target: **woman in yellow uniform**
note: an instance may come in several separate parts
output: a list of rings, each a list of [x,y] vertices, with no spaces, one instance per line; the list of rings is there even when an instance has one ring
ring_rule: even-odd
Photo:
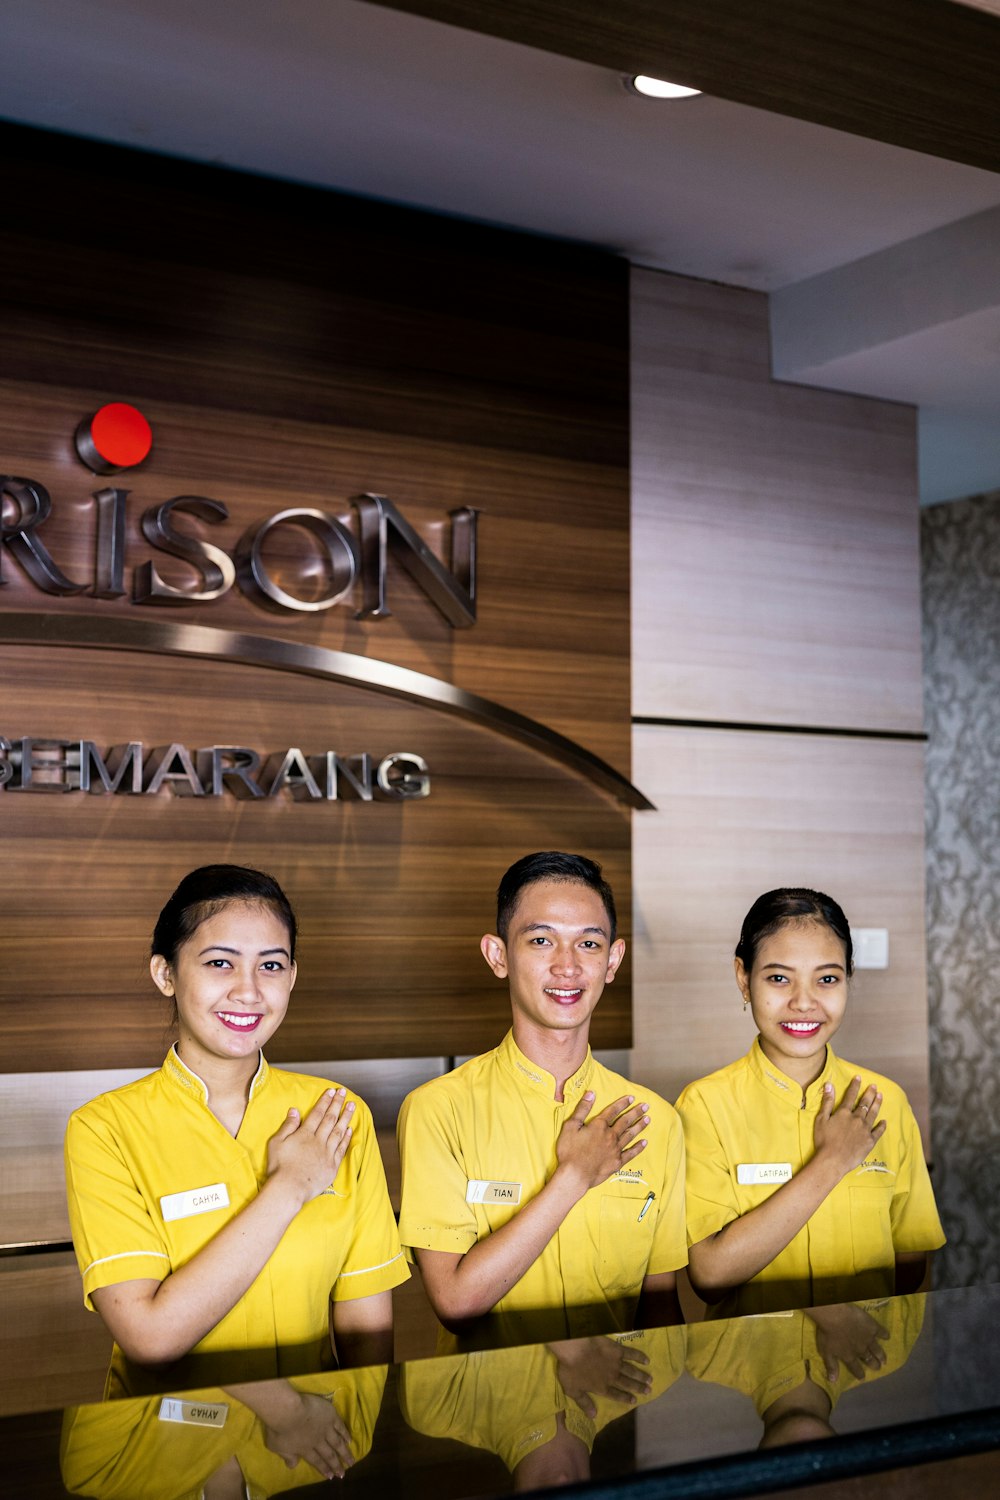
[[[294,912],[276,880],[256,870],[213,864],[186,875],[160,914],[153,937],[150,971],[157,990],[174,1001],[178,1037],[159,1071],[91,1102],[71,1116],[65,1142],[70,1219],[87,1305],[99,1313],[116,1341],[107,1394],[135,1388],[134,1367],[171,1364],[193,1353],[189,1370],[239,1376],[258,1380],[323,1368],[392,1360],[392,1287],[407,1279],[370,1113],[364,1103],[341,1086],[268,1066],[261,1051],[283,1020],[296,977]]]
[[[853,962],[850,928],[840,905],[821,892],[788,887],[761,895],[745,918],[735,957],[736,982],[759,1032],[747,1056],[686,1088],[677,1103],[685,1132],[687,1213],[691,1281],[716,1317],[883,1296],[914,1289],[923,1278],[927,1253],[944,1243],[914,1115],[902,1090],[886,1078],[838,1059],[830,1044],[844,1017]]]

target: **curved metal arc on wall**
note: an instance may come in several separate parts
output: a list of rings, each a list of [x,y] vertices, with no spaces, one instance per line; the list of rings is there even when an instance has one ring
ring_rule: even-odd
[[[111,622],[86,616],[25,612],[0,613],[0,643],[106,649],[232,662],[313,677],[364,688],[447,713],[489,728],[538,752],[588,780],[630,808],[652,810],[654,805],[612,766],[573,741],[533,719],[435,677],[386,662],[336,650],[278,640],[211,627],[133,619]]]

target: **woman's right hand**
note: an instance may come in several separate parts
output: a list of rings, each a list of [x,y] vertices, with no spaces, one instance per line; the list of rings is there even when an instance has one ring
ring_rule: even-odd
[[[814,1125],[814,1139],[817,1157],[821,1156],[840,1167],[841,1177],[863,1162],[887,1128],[885,1120],[875,1124],[882,1102],[882,1095],[873,1084],[861,1093],[861,1077],[855,1076],[846,1091],[840,1106],[834,1109],[834,1093],[832,1084],[825,1085],[823,1099]]]
[[[297,1110],[291,1108],[285,1121],[268,1143],[268,1178],[277,1177],[297,1191],[303,1205],[320,1194],[333,1183],[350,1143],[355,1102],[345,1102],[346,1090],[340,1088],[327,1090],[303,1120]]]

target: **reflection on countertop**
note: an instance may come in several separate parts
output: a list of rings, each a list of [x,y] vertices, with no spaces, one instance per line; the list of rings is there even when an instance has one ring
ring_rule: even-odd
[[[482,1496],[612,1480],[623,1495],[692,1495],[711,1480],[713,1495],[736,1495],[1000,1448],[1000,1287],[981,1287],[597,1338],[252,1383],[228,1381],[193,1391],[171,1391],[0,1420],[0,1456],[8,1493],[60,1497],[73,1493],[105,1500],[256,1500],[322,1484],[328,1476],[380,1500]]]

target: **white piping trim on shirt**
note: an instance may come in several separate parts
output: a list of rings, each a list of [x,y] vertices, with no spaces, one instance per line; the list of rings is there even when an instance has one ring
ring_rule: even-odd
[[[340,1279],[345,1279],[354,1276],[372,1273],[390,1266],[403,1257],[402,1249],[398,1254],[387,1261],[371,1267],[347,1272],[340,1272]]]
[[[170,1259],[165,1253],[142,1250],[144,1251],[123,1252],[98,1259],[88,1265],[82,1275],[88,1274],[90,1270],[104,1263],[124,1258],[137,1257]]]

